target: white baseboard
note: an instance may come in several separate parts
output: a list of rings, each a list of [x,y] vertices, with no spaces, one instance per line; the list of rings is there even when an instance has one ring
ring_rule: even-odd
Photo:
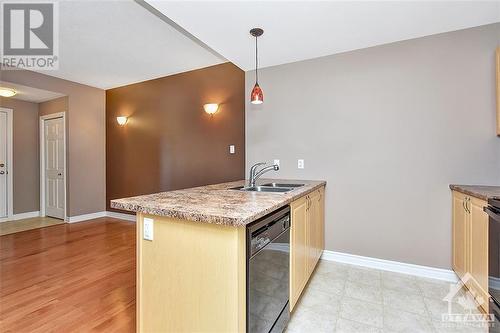
[[[136,221],[136,217],[135,213],[134,215],[122,213],[107,211],[106,214],[107,217],[115,218],[124,220],[134,222]]]
[[[75,216],[71,216],[67,218],[67,222],[69,223],[73,223],[85,221],[98,218],[104,217],[108,216],[106,215],[106,211],[103,211],[99,212]]]
[[[437,268],[393,261],[369,257],[355,255],[327,250],[324,250],[321,259],[328,261],[332,261],[366,267],[406,274],[422,277],[437,279],[454,283],[458,282],[458,278],[455,273],[451,270]]]
[[[134,215],[108,211],[102,211],[100,212],[93,213],[81,215],[69,217],[68,216],[67,221],[68,223],[72,223],[81,222],[93,219],[105,217],[110,217],[128,221],[136,222],[136,216]]]
[[[7,218],[4,218],[0,219],[0,222],[14,221],[17,220],[31,218],[38,217],[40,216],[40,212],[38,211],[33,211],[31,212],[27,212],[23,213],[15,214]]]

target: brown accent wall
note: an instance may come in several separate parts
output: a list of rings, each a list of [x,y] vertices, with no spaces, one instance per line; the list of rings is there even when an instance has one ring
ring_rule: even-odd
[[[55,113],[64,112],[68,110],[68,99],[67,95],[62,97],[51,100],[39,103],[39,115],[42,116]]]
[[[0,98],[0,106],[14,110],[13,111],[13,213],[17,214],[39,210],[39,143],[38,112],[39,108],[38,104],[9,98]]]
[[[1,72],[2,80],[27,86],[61,93],[67,96],[67,105],[68,159],[67,164],[68,170],[67,195],[69,216],[73,216],[104,211],[105,205],[106,182],[105,175],[105,91],[100,89],[38,73],[24,70],[5,70]]]
[[[107,208],[111,199],[184,188],[240,179],[244,178],[245,140],[244,97],[245,73],[230,62],[210,67],[113,89],[106,91],[106,174]],[[203,103],[216,102],[221,104],[219,112],[211,117],[203,111]],[[122,127],[117,124],[116,119],[121,114],[129,117],[128,123]],[[229,144],[236,145],[236,154],[229,154]]]

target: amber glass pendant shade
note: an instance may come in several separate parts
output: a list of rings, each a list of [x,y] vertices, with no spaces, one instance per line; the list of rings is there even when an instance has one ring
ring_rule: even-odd
[[[263,32],[264,32],[263,29],[259,28],[254,28],[250,30],[250,35],[254,37],[255,37],[255,74],[256,82],[252,90],[250,98],[250,102],[253,104],[262,104],[263,102],[263,92],[258,83],[258,41],[257,43],[258,37],[262,36]]]
[[[251,93],[251,103],[254,104],[262,104],[263,102],[263,92],[258,83],[256,83]]]

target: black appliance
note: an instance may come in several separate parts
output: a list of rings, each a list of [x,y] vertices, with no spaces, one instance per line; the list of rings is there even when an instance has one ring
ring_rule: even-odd
[[[490,295],[489,307],[491,316],[494,320],[490,327],[489,332],[494,333],[500,333],[500,198],[493,198],[488,200],[488,206],[484,207],[484,211],[489,215],[488,236],[488,286],[488,291]]]
[[[289,277],[290,255],[290,208],[287,206],[258,220],[247,227],[247,333],[282,333],[286,327],[289,319]]]

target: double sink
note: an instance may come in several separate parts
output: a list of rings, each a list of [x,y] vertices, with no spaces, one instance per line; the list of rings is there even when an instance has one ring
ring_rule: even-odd
[[[281,193],[285,193],[299,187],[304,186],[304,184],[299,184],[277,183],[266,183],[266,184],[255,186],[249,187],[251,186],[242,186],[231,188],[230,189],[234,190],[254,192],[260,192]]]

